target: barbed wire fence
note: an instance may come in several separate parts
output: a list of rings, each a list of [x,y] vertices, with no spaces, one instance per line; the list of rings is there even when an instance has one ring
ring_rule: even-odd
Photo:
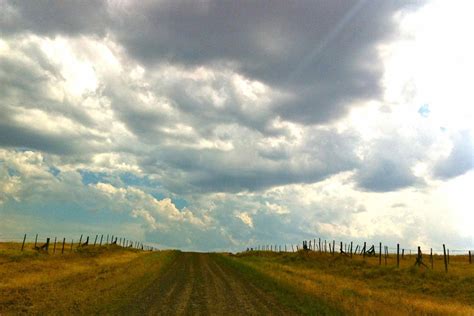
[[[378,244],[374,243],[370,245],[366,242],[361,243],[347,242],[317,238],[307,240],[303,240],[301,244],[286,244],[282,245],[274,244],[263,244],[247,248],[247,252],[257,251],[270,252],[295,252],[304,251],[321,253],[333,255],[343,255],[352,258],[355,256],[362,256],[362,258],[371,257],[378,257],[378,262],[381,266],[383,261],[387,266],[387,259],[392,256],[396,256],[396,264],[399,269],[401,260],[408,258],[415,259],[414,265],[434,269],[434,262],[435,258],[442,256],[443,258],[445,272],[448,272],[451,256],[462,257],[466,256],[466,262],[472,264],[474,251],[471,249],[448,249],[444,243],[441,248],[429,248],[429,252],[423,253],[422,248],[419,246],[415,249],[407,247],[401,247],[398,243],[396,247],[384,245],[380,241]],[[429,261],[423,260],[428,256]]]
[[[12,243],[9,248],[16,250],[22,251],[30,249],[51,254],[61,253],[62,254],[75,251],[79,249],[86,249],[98,247],[113,246],[138,250],[143,251],[154,251],[158,250],[154,247],[133,239],[112,234],[80,234],[78,237],[71,234],[59,237],[54,235],[41,234],[35,233],[28,233],[30,234],[16,235],[8,235],[0,234],[0,243]]]

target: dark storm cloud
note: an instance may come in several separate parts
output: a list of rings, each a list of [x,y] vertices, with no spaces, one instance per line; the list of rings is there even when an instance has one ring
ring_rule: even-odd
[[[319,123],[341,117],[354,101],[380,98],[382,66],[376,50],[377,45],[390,39],[398,30],[393,17],[398,10],[411,9],[422,2],[406,1],[288,1],[273,1],[168,1],[108,2],[103,1],[71,2],[16,1],[2,4],[12,12],[2,25],[3,32],[18,32],[29,31],[41,34],[95,34],[101,36],[108,33],[121,42],[130,54],[146,65],[151,66],[158,63],[179,63],[185,65],[219,64],[231,67],[250,78],[262,81],[273,88],[293,95],[287,101],[276,103],[273,115],[279,115],[283,118],[308,124]]]
[[[290,92],[293,97],[288,101],[277,105],[276,113],[287,119],[308,123],[321,123],[341,116],[354,101],[378,98],[381,91],[380,84],[382,66],[375,47],[398,31],[393,16],[398,10],[411,8],[408,2],[394,1],[375,2],[359,1],[305,1],[301,2],[279,1],[215,1],[199,2],[179,1],[174,2],[142,2],[127,8],[127,15],[121,15],[120,27],[114,29],[116,35],[131,54],[148,65],[164,62],[182,63],[188,65],[213,64],[231,64],[240,72],[282,91]]]
[[[462,175],[463,174],[474,168],[474,144],[469,131],[463,131],[453,136],[453,147],[449,155],[444,159],[437,162],[434,169],[435,176],[442,179],[447,179]]]
[[[15,33],[30,32],[43,35],[50,35],[61,34],[76,35],[91,34],[104,35],[105,28],[108,21],[107,6],[107,2],[98,0],[84,1],[39,0],[41,1],[0,1],[0,8],[3,12],[3,17],[0,12],[0,34],[10,34]]]

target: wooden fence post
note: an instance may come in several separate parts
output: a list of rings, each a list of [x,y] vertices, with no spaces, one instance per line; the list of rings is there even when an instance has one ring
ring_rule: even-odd
[[[363,250],[363,257],[365,260],[366,250],[366,242],[364,242],[364,246],[362,252]]]
[[[37,247],[37,242],[38,234],[36,234],[35,241],[34,249],[35,248]]]
[[[324,244],[324,252],[327,252],[327,242],[325,239]]]
[[[350,257],[352,258],[353,243],[351,240],[350,247]]]
[[[66,238],[63,238],[62,248],[61,253],[62,255],[64,252],[65,242]]]
[[[382,244],[383,243],[379,242],[379,265],[381,265],[382,259]]]
[[[293,244],[291,244],[292,252],[294,252],[294,249]]]
[[[445,271],[447,274],[448,270],[448,264],[446,254],[446,248],[444,243],[443,245],[443,251],[444,257]]]
[[[98,235],[96,235],[95,238],[93,246],[94,246],[95,248],[96,244],[98,238]]]
[[[21,251],[23,251],[25,242],[26,240],[26,236],[28,235],[24,234],[24,236],[22,244]]]
[[[321,252],[322,252],[321,243],[321,238],[318,238],[319,250]]]
[[[55,253],[57,238],[56,236],[54,240],[53,255]]]
[[[79,241],[78,247],[79,246],[80,248],[82,241],[82,239],[83,235],[81,234]]]
[[[402,259],[404,259],[404,247],[402,250]]]
[[[343,243],[341,240],[340,245],[340,252],[342,255],[343,251]]]
[[[335,240],[333,240],[333,245],[332,247],[333,253],[332,253],[334,256],[335,252]]]
[[[70,252],[72,252],[73,248],[73,239],[71,239],[71,243]]]
[[[422,259],[422,255],[420,246],[418,246],[417,249],[417,257],[415,265],[416,264],[419,268],[421,265]]]
[[[100,240],[100,244],[99,244],[101,247],[103,239],[103,235],[102,233]]]
[[[400,266],[400,246],[398,242],[397,244],[397,268],[401,267]]]
[[[432,248],[430,248],[430,259],[431,267],[432,271],[434,267],[434,262],[432,261],[434,261]]]
[[[49,236],[46,241],[45,248],[44,248],[46,251],[47,253],[49,249],[50,240]]]
[[[469,256],[469,264],[472,264],[472,259],[471,252],[470,249],[468,254]]]

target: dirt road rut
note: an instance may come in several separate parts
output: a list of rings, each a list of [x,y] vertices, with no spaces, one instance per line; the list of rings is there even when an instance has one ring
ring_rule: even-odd
[[[217,260],[218,255],[201,253],[180,253],[170,266],[149,286],[141,293],[137,293],[137,304],[129,305],[124,309],[117,311],[124,314],[171,315],[289,315],[294,314],[283,306],[272,296],[266,293],[255,284],[244,279],[238,272]]]

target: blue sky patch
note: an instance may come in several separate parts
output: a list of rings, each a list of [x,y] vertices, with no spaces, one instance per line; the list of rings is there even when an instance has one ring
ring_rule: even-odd
[[[428,104],[426,104],[422,105],[418,110],[418,112],[422,117],[426,118],[430,115],[431,111]]]

